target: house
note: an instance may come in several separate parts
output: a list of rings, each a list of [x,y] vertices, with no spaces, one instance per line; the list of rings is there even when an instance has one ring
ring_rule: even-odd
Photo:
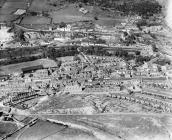
[[[27,12],[25,11],[27,10],[22,9],[17,9],[17,11],[13,14],[16,15],[22,15]]]
[[[40,79],[47,78],[48,78],[48,70],[46,69],[38,69],[40,70],[36,70],[33,74],[33,78],[40,78],[38,79],[42,78]]]
[[[82,7],[82,8],[79,9],[80,12],[84,14],[87,14],[88,12],[88,10]]]
[[[82,87],[77,84],[73,85],[67,85],[64,90],[64,92],[67,92],[75,94],[77,93],[81,93],[82,91]]]
[[[153,46],[148,45],[146,46],[142,46],[141,55],[144,56],[150,56],[154,55],[154,53],[152,47]]]
[[[0,75],[0,81],[4,81],[8,79],[9,79],[10,76],[8,75]]]

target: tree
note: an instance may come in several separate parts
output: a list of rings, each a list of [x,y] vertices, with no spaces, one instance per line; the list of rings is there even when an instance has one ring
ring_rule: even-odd
[[[56,63],[58,67],[60,67],[62,63],[62,61],[58,60],[57,59]]]
[[[31,14],[29,15],[33,16],[37,16],[38,14],[38,13],[33,11],[29,13]]]
[[[59,24],[60,29],[61,28],[65,28],[67,26],[66,23],[62,22]]]
[[[73,59],[75,61],[81,61],[80,57],[77,55],[75,55]]]
[[[96,20],[98,20],[98,17],[96,16],[93,18]]]
[[[24,33],[25,32],[21,29],[15,31],[15,36],[16,40],[18,40],[20,42],[24,42],[25,40]]]

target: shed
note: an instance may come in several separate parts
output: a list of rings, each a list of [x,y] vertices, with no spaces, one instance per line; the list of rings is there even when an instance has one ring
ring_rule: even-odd
[[[31,72],[39,69],[43,69],[44,68],[43,65],[36,65],[38,66],[33,66],[22,68],[22,72],[25,73]]]

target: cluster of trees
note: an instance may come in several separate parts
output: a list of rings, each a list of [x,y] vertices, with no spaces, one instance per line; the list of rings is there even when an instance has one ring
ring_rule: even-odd
[[[13,48],[4,50],[0,50],[0,59],[5,59],[3,58],[11,59],[20,58],[30,56],[35,54],[39,54],[43,53],[44,50],[40,47],[37,48],[33,47],[35,48],[31,48],[27,47],[29,48]]]
[[[24,31],[21,29],[14,29],[14,36],[15,34],[14,39],[18,42],[24,43],[26,40],[25,41]]]
[[[156,64],[164,66],[165,65],[167,65],[165,64],[171,65],[171,61],[165,58],[164,59],[160,59],[155,62]]]
[[[142,20],[137,21],[136,26],[141,30],[143,29],[140,27],[144,26],[148,26],[148,24],[146,20],[144,19],[140,19]]]
[[[158,2],[154,2],[149,0],[141,0],[133,1],[135,0],[130,0],[124,1],[126,0],[121,1],[121,3],[119,3],[119,0],[67,0],[67,1],[72,3],[77,2],[88,4],[87,3],[94,5],[97,5],[103,7],[112,8],[117,9],[117,10],[122,12],[127,15],[132,13],[133,14],[137,14],[141,16],[150,16],[154,14],[162,12],[161,11],[162,7]]]
[[[18,63],[30,61],[32,61],[42,58],[42,56],[29,56],[25,57],[22,57],[18,58],[8,59],[4,61],[0,61],[0,66],[5,65],[13,64]]]
[[[116,8],[120,11],[121,11],[127,15],[130,14],[136,14],[143,17],[154,16],[152,15],[157,14],[161,12],[162,7],[158,2],[154,2],[147,0],[146,1],[142,1],[135,3],[127,3],[125,2],[121,5],[116,6]]]
[[[63,48],[63,46],[59,48],[48,48],[46,49],[46,53],[45,57],[48,57],[52,59],[56,60],[56,58],[66,56],[76,56],[74,55],[78,54],[77,48],[79,47],[77,46],[64,46]]]
[[[0,59],[7,59],[6,61],[2,61],[1,60],[0,65],[5,65],[9,64],[18,63],[22,62],[31,61],[42,58],[50,58],[54,60],[59,57],[70,56],[74,56],[78,54],[79,53],[77,49],[79,47],[74,45],[75,46],[61,46],[60,48],[50,47],[45,46],[33,48],[19,48],[3,50],[0,50]],[[119,49],[113,50],[109,52],[109,50],[108,50],[102,46],[92,46],[85,48],[83,48],[79,49],[87,54],[91,55],[108,56],[116,56],[124,58],[126,60],[137,59],[135,60],[139,63],[143,63],[145,61],[150,61],[151,58],[149,57],[143,57],[139,55],[139,52],[136,52],[136,55],[130,54],[129,55],[127,50]]]
[[[136,36],[133,34],[129,34],[126,32],[124,32],[124,38],[126,39],[120,39],[120,42],[126,45],[127,46],[131,45],[136,44],[136,40],[137,40]]]
[[[105,56],[114,56],[126,58],[126,59],[130,57],[129,56],[128,51],[121,49],[112,50],[111,53],[107,50],[106,49],[106,48],[100,46],[96,47],[98,46],[94,47],[96,46],[93,46],[89,47],[85,50],[84,50],[86,54],[92,55]]]
[[[10,64],[23,62],[35,60],[41,58],[45,57],[44,56],[44,52],[43,48],[39,47],[41,48],[31,48],[27,47],[29,48],[15,48],[3,50],[0,50],[0,59],[5,59],[5,61],[1,61],[0,64],[1,65],[6,65]]]
[[[34,16],[43,15],[41,16],[49,17],[50,16],[48,11],[46,10],[44,11],[38,12],[32,11],[28,12],[27,15]]]
[[[87,54],[92,55],[100,55],[98,56],[108,55],[107,51],[104,50],[103,47],[99,46],[100,47],[96,46],[97,47],[93,46],[88,47],[87,48],[83,50],[81,50]]]
[[[147,62],[151,60],[151,57],[145,56],[141,56],[139,51],[136,51],[134,56],[134,54],[129,54],[127,50],[119,49],[113,50],[113,54],[112,52],[110,53],[109,51],[102,47],[95,47],[93,46],[88,48],[87,49],[85,52],[87,54],[92,55],[107,56],[114,56],[121,57],[126,60],[126,61],[135,59],[138,64],[144,64],[142,63]]]
[[[78,52],[77,50],[78,46],[62,46],[59,48],[42,46],[43,47],[35,47],[29,48],[31,47],[25,48],[16,48],[12,49],[0,50],[0,59],[7,59],[7,60],[0,63],[0,65],[5,65],[14,63],[18,63],[23,62],[30,61],[42,58],[46,58],[48,57],[54,60],[56,60],[57,57],[70,56],[74,56],[79,53]]]

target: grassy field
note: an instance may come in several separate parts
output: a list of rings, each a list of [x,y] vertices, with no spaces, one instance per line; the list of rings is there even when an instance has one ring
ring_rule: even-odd
[[[21,26],[22,26],[29,29],[42,30],[48,30],[49,29],[49,25],[47,24],[21,24]]]
[[[58,15],[55,13],[52,15],[53,19],[53,23],[67,22],[66,23],[81,21],[92,20],[93,20],[93,18],[80,16],[65,15]]]
[[[0,69],[0,75],[10,74],[12,73],[21,72],[21,69],[25,67],[40,65],[44,65],[42,66],[46,68],[50,67],[54,67],[57,66],[55,62],[55,61],[48,59],[40,59],[38,60],[26,62],[15,64],[13,64],[5,66],[1,66]]]
[[[18,16],[13,15],[14,12],[18,9],[26,9],[27,7],[27,1],[29,0],[5,0],[7,1],[3,0],[0,0],[0,6],[3,8],[0,8],[0,22],[4,22],[7,21],[7,22],[11,21],[17,17]]]
[[[26,9],[27,7],[27,3],[24,1],[14,1],[8,2],[9,1],[5,2],[5,5],[4,3],[3,8],[7,9],[11,8],[9,9],[19,9],[17,8]]]
[[[88,115],[78,115],[72,116],[68,115],[57,116],[53,115],[51,116],[45,115],[45,117],[60,121],[61,122],[65,122],[65,123],[69,122],[70,124],[74,124],[79,126],[83,126],[89,128],[89,129],[94,128],[92,132],[99,130],[99,132],[100,136],[107,140],[119,140],[123,139],[128,140],[169,140],[169,135],[167,131],[171,132],[171,118],[169,117],[165,117],[165,116],[160,118],[151,116],[142,116],[138,114],[134,115],[127,114],[125,115],[116,115],[118,114],[112,115],[105,115],[101,114],[103,115],[94,115],[96,116]],[[44,117],[43,114],[42,117]]]
[[[51,20],[51,19],[46,17],[40,16],[28,16],[24,17],[24,18],[21,23],[22,24],[50,24]]]
[[[19,140],[44,140],[42,139],[51,140],[96,140],[96,139],[91,132],[84,130],[81,129],[76,127],[68,127],[67,125],[60,123],[52,123],[48,121],[41,121],[41,120],[37,122],[37,123],[30,127],[25,129],[24,131],[22,130],[18,133],[15,135],[17,136],[13,135],[10,138],[10,140],[18,139]]]
[[[10,133],[11,132],[12,132],[17,129],[17,126],[15,124],[9,123],[5,122],[7,123],[0,122],[0,137],[1,137]]]
[[[0,7],[2,7],[5,2],[5,0],[1,0],[0,3]]]
[[[31,11],[46,11],[57,10],[59,7],[59,2],[58,4],[59,0],[58,1],[56,0],[33,0],[33,1],[29,9]],[[54,3],[57,5],[55,6],[51,5]]]
[[[50,12],[50,14],[53,20],[53,23],[58,23],[63,21],[64,22],[73,22],[80,21],[89,20],[93,20],[93,16],[91,14],[87,14],[85,15],[80,12],[79,11],[78,7],[77,9],[75,5],[72,4],[70,5],[67,7],[66,7],[63,9],[56,11]]]
[[[1,15],[0,13],[0,22],[11,21],[17,18],[17,16],[13,15]]]
[[[103,26],[112,26],[113,28],[113,26],[121,24],[121,22],[124,20],[120,19],[116,19],[108,18],[100,17],[99,20],[95,21],[95,23]]]
[[[96,23],[105,26],[113,26],[121,23],[124,20],[121,17],[117,16],[116,16],[112,18],[106,16],[112,14],[112,13],[103,10],[97,7],[89,6],[85,6],[85,10],[86,8],[89,12],[88,13],[84,15],[83,13],[79,12],[79,8],[75,6],[77,5],[72,4],[67,7],[63,9],[56,11],[50,12],[51,18],[53,19],[53,23],[59,23],[63,21],[64,22],[74,22],[88,20],[94,20],[94,17],[97,16],[98,18],[99,19],[95,21]]]
[[[26,9],[27,7],[27,3],[23,1],[21,2],[5,2],[3,6],[2,7],[1,11],[0,12],[2,14],[11,14],[17,10],[18,9]]]

